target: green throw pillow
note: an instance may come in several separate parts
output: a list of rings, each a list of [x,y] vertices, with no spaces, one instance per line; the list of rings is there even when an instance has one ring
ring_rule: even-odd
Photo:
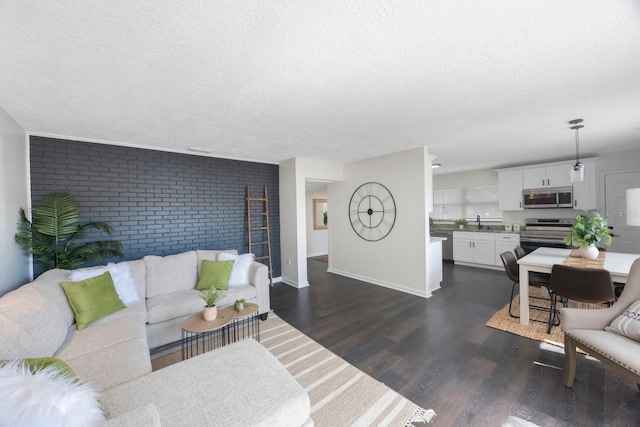
[[[119,297],[115,288],[110,272],[108,271],[98,276],[77,282],[63,282],[61,283],[70,305],[74,313],[78,330],[82,330],[93,322],[122,309],[127,308]]]
[[[61,359],[53,357],[44,357],[42,358],[33,358],[21,359],[20,362],[26,366],[32,374],[50,367],[54,367],[60,377],[67,377],[73,379],[76,383],[78,379],[74,371]],[[4,366],[9,361],[5,360],[0,362],[0,366]]]
[[[229,280],[233,266],[235,261],[219,261],[203,260],[201,275],[196,287],[197,290],[217,289],[218,290],[227,290],[229,286]]]

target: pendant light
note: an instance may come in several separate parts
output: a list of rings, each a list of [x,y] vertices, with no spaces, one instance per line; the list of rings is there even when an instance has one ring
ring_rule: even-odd
[[[585,167],[584,164],[580,163],[579,154],[579,129],[585,127],[579,123],[583,123],[583,119],[575,119],[567,122],[572,125],[570,129],[575,130],[576,150],[576,163],[572,166],[571,175],[571,182],[584,181],[584,171]]]

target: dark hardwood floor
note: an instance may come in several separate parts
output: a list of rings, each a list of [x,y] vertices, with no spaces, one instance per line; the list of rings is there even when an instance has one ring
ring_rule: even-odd
[[[485,321],[508,302],[511,284],[504,272],[445,264],[443,286],[429,300],[325,272],[327,263],[311,259],[307,261],[310,287],[298,290],[282,283],[275,284],[271,292],[271,305],[277,315],[358,368],[397,391],[420,406],[434,409],[438,415],[430,426],[500,426],[510,415],[543,426],[640,426],[640,397],[635,384],[601,365],[598,361],[580,356],[573,390],[562,386],[563,371],[533,364],[537,361],[559,367],[565,365],[562,349],[484,326]]]

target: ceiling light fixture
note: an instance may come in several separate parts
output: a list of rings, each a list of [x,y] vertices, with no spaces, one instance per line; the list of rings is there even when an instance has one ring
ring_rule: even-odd
[[[440,168],[441,166],[441,164],[439,163],[433,163],[432,165],[432,169]]]
[[[570,129],[575,130],[576,150],[576,163],[572,166],[571,175],[571,179],[573,182],[580,181],[584,181],[584,171],[585,167],[584,164],[580,163],[579,154],[579,129],[585,127],[579,123],[583,123],[583,119],[575,119],[567,122],[572,125]]]

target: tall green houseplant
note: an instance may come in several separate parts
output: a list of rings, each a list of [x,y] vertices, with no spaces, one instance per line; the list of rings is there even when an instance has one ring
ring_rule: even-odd
[[[44,271],[56,268],[69,269],[76,269],[86,263],[123,255],[123,247],[120,241],[106,240],[88,242],[84,240],[90,230],[96,230],[109,234],[113,234],[113,228],[105,222],[90,222],[83,224],[78,224],[79,218],[79,205],[66,193],[55,193],[43,200],[41,204],[32,209],[33,222],[29,220],[24,209],[19,210],[18,232],[14,237],[16,242],[28,253],[33,255],[43,266]]]

